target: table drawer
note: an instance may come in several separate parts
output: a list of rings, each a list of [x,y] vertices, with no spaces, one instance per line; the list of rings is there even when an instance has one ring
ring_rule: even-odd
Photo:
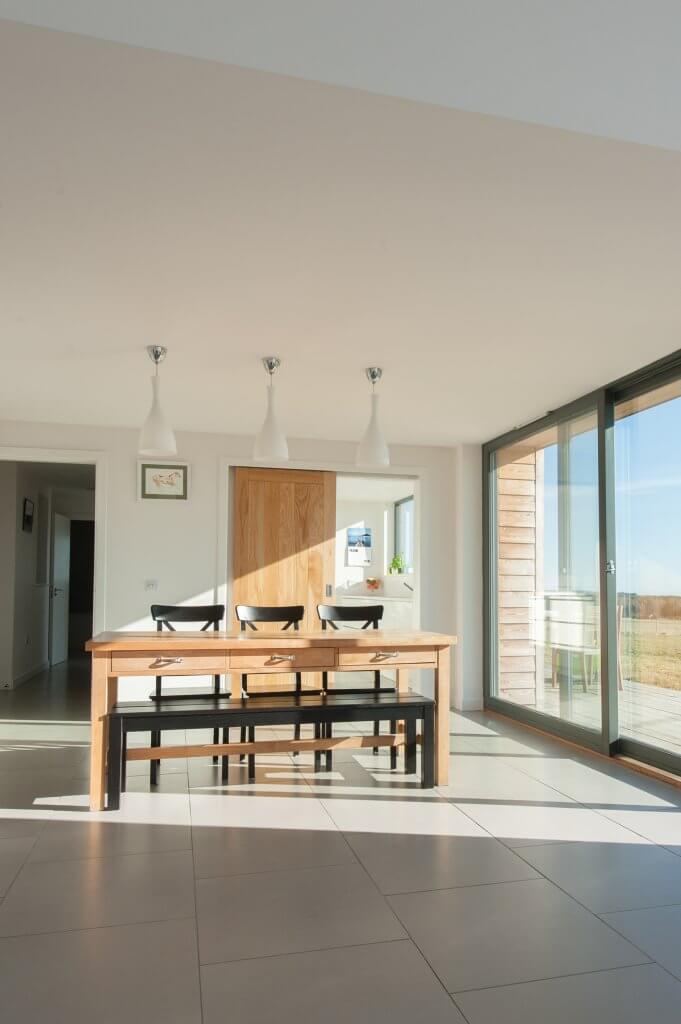
[[[391,667],[398,666],[431,667],[436,664],[436,657],[433,651],[420,648],[395,650],[387,646],[375,649],[365,649],[349,651],[339,651],[338,660],[338,669],[351,669]]]
[[[130,652],[112,653],[112,675],[211,675],[224,674],[228,671],[227,656],[223,653],[209,653],[201,654],[173,650],[163,654],[153,653]]]
[[[310,649],[289,649],[257,651],[246,653],[231,653],[230,666],[231,671],[252,672],[262,671],[267,673],[304,671],[328,669],[335,667],[335,653],[333,648],[320,648]]]

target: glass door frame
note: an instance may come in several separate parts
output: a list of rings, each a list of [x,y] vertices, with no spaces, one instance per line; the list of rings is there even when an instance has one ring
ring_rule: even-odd
[[[673,354],[621,379],[587,394],[538,419],[504,434],[483,445],[483,690],[485,707],[526,724],[606,755],[627,755],[655,766],[681,774],[681,756],[619,735],[617,672],[617,599],[615,509],[615,462],[614,431],[616,403],[639,396],[672,381],[681,379],[681,349]],[[498,662],[497,614],[497,581],[495,547],[497,538],[495,453],[500,449],[550,427],[559,425],[582,414],[595,411],[597,415],[599,566],[600,589],[601,731],[592,730],[497,697],[493,689]]]

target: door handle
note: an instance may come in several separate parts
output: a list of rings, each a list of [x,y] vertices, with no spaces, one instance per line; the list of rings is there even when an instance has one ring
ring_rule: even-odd
[[[54,597],[60,594],[64,594],[64,589],[59,587],[53,586],[52,591],[52,596]]]

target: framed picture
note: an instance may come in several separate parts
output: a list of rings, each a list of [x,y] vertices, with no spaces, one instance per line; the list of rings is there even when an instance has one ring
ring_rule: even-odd
[[[366,566],[372,564],[372,532],[370,528],[349,527],[347,530],[347,566]]]
[[[22,525],[22,531],[30,533],[33,531],[34,511],[34,503],[30,498],[25,498],[23,502]]]
[[[166,463],[138,462],[139,497],[143,500],[188,500],[188,476],[189,466],[185,463]]]

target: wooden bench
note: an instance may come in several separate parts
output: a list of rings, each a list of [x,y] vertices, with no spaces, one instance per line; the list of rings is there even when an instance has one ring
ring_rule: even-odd
[[[159,747],[127,748],[127,734],[133,732],[149,732],[209,728],[245,728],[262,726],[305,725],[323,726],[335,723],[395,721],[404,722],[404,731],[393,734],[286,740],[271,740],[218,744],[210,743],[163,747],[162,759],[303,751],[317,751],[347,748],[405,747],[405,773],[416,773],[417,722],[421,721],[421,783],[424,789],[434,787],[434,700],[417,694],[366,691],[362,693],[315,694],[235,700],[225,697],[199,701],[185,700],[115,704],[109,715],[109,739],[107,765],[109,809],[119,809],[121,792],[125,786],[125,765],[127,761],[156,759],[159,755]]]

